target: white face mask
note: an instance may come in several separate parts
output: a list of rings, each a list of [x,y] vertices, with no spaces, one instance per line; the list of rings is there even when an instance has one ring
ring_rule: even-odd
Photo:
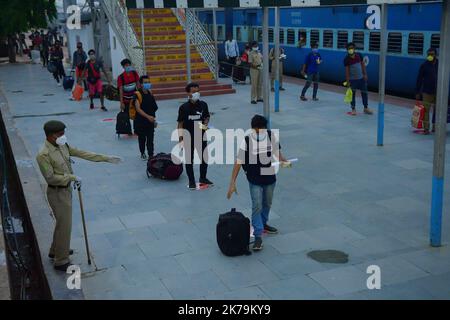
[[[253,51],[258,51],[259,49],[259,47],[253,47],[253,49],[252,47]]]
[[[197,93],[193,93],[192,96],[191,100],[195,102],[199,100],[200,100],[201,95],[200,92],[195,92]]]
[[[56,140],[56,144],[60,146],[63,146],[67,144],[67,137],[64,135],[60,137]]]

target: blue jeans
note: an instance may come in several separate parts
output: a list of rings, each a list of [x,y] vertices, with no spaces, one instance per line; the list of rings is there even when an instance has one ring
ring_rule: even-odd
[[[261,237],[264,231],[264,227],[267,223],[269,219],[269,214],[271,209],[273,196],[276,183],[269,185],[262,186],[249,183],[252,202],[252,223],[254,230],[254,237]]]
[[[356,105],[356,100],[355,102],[356,96],[356,90],[360,90],[363,102],[364,108],[368,108],[368,95],[367,82],[366,82],[363,77],[362,79],[356,80],[350,80],[351,90],[352,88],[353,93],[353,97],[351,105],[352,109],[355,109]]]
[[[306,93],[310,87],[312,83],[314,83],[313,92],[313,98],[317,98],[317,93],[318,93],[320,77],[319,73],[308,73],[307,76],[307,81],[303,90],[301,94],[302,97],[305,97]]]

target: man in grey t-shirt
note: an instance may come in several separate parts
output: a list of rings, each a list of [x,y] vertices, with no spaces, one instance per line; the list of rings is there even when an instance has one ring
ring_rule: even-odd
[[[351,87],[353,92],[353,98],[351,104],[352,111],[352,115],[356,116],[356,102],[355,100],[356,90],[360,90],[363,102],[364,108],[364,113],[369,115],[374,114],[372,110],[368,108],[368,93],[367,84],[368,78],[367,73],[366,66],[360,53],[355,52],[355,44],[350,42],[347,46],[348,55],[344,58],[344,65],[346,69],[346,80],[347,86]]]

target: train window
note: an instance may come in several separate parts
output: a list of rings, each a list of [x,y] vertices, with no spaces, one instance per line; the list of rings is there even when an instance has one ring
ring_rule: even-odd
[[[348,41],[348,32],[346,31],[338,31],[338,49],[345,49],[347,47]]]
[[[408,50],[408,54],[413,55],[423,55],[424,45],[424,35],[420,33],[411,33],[410,35],[409,33]]]
[[[236,40],[240,42],[242,41],[242,36],[241,27],[236,27]]]
[[[360,31],[354,31],[353,34],[353,43],[355,44],[355,48],[358,50],[364,50],[364,44],[365,36],[364,32]]]
[[[306,46],[307,40],[307,31],[303,29],[300,29],[298,33],[298,47],[302,47]]]
[[[370,32],[369,43],[369,51],[380,51],[381,41],[381,36],[380,32]]]
[[[262,30],[260,27],[258,30],[258,35],[257,39],[258,37],[258,42],[262,42],[263,41],[263,37]]]
[[[402,34],[397,32],[390,32],[388,35],[388,52],[391,53],[401,53],[402,51]]]
[[[287,32],[287,44],[290,45],[295,44],[295,31],[292,29],[288,29]]]
[[[325,30],[323,33],[323,47],[326,48],[333,48],[333,43],[334,35],[332,30]]]
[[[310,46],[316,43],[319,44],[320,38],[320,34],[319,30],[311,30],[310,37]]]
[[[279,40],[282,45],[284,42],[284,29],[280,29]]]
[[[431,48],[437,49],[440,48],[440,34],[433,34],[431,37]]]
[[[269,40],[269,43],[273,43],[274,41],[274,30],[271,28],[269,28],[268,36]]]

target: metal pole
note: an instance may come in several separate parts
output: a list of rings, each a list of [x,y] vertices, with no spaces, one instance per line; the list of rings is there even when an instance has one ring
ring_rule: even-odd
[[[141,27],[142,41],[143,59],[143,75],[147,74],[146,65],[146,47],[145,32],[144,15],[144,11],[145,10],[141,9]]]
[[[275,95],[275,112],[279,112],[280,104],[280,62],[279,58],[280,54],[280,12],[279,7],[275,7],[275,27],[274,31],[275,41],[274,55],[275,59],[274,62],[275,62],[272,66],[275,70],[275,79],[274,83]],[[274,70],[271,71],[274,72]]]
[[[436,123],[433,172],[432,189],[431,217],[430,230],[430,246],[437,247],[441,246],[442,213],[443,209],[443,197],[445,165],[446,134],[446,124],[448,108],[450,72],[450,5],[449,1],[443,1],[440,51],[440,55],[438,75],[436,107]]]
[[[270,103],[269,98],[270,100],[269,87],[269,41],[268,36],[269,14],[269,8],[264,6],[263,17],[263,75],[263,88],[264,110],[264,115],[268,121],[270,129]]]
[[[216,10],[217,9],[213,8],[213,30],[214,36],[213,34],[214,39],[215,51],[215,77],[217,81],[219,78],[219,68],[218,47],[218,34],[217,21]]]
[[[186,43],[186,62],[187,78],[187,82],[190,83],[191,81],[191,45],[190,34],[189,13],[190,8],[186,8],[185,11],[185,23]]]
[[[386,65],[388,38],[387,33],[388,11],[388,4],[385,3],[381,5],[381,29],[380,33],[381,41],[380,45],[379,66],[379,95],[378,118],[377,146],[384,146],[384,131],[385,109],[385,93],[386,71]]]

